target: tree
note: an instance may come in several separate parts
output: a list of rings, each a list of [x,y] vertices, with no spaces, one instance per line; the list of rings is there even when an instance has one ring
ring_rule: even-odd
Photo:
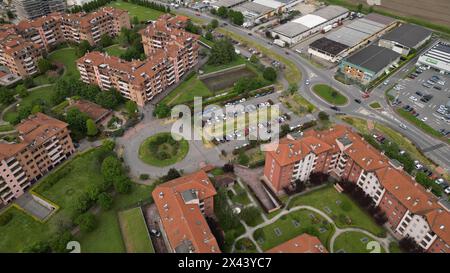
[[[271,67],[266,67],[263,72],[263,78],[267,80],[273,82],[275,81],[277,77],[277,73],[275,69]]]
[[[97,223],[96,222],[95,216],[91,213],[84,213],[77,217],[75,221],[75,224],[79,225],[81,231],[86,233],[89,232],[93,231],[96,227]]]
[[[89,42],[85,40],[82,40],[79,44],[76,49],[76,55],[79,57],[81,57],[85,55],[87,51],[91,50],[91,46]]]
[[[360,4],[358,4],[357,9],[358,12],[361,12],[363,8],[363,6],[360,2]]]
[[[218,27],[219,23],[217,19],[213,19],[210,23],[211,28],[214,29]]]
[[[320,111],[318,115],[319,119],[322,121],[328,121],[329,119],[329,115],[325,112],[324,111]]]
[[[213,41],[214,39],[214,38],[211,32],[209,30],[207,33],[206,31],[205,38],[206,39],[210,41]]]
[[[232,11],[232,13],[230,9],[229,16],[231,19],[232,23],[241,26],[244,22],[244,17],[242,13],[238,11]]]
[[[139,18],[136,16],[135,15],[132,19],[132,23],[133,25],[137,25],[141,22],[139,22]]]
[[[101,172],[103,177],[105,181],[110,182],[112,182],[117,178],[121,176],[123,172],[122,168],[122,164],[116,156],[107,156],[103,161],[101,167]]]
[[[104,192],[98,196],[98,203],[100,207],[104,210],[109,210],[112,206],[113,200],[111,196],[108,193]]]
[[[136,117],[136,116],[138,112],[138,108],[136,102],[129,100],[125,103],[125,106],[128,116],[132,118]]]
[[[35,84],[34,83],[33,78],[29,77],[25,77],[24,79],[23,77],[23,85],[28,89],[34,87]]]
[[[15,14],[10,10],[7,10],[7,15],[8,19],[12,19],[16,18]]]
[[[80,112],[77,108],[72,108],[67,111],[66,116],[66,121],[69,125],[70,129],[74,132],[84,135],[86,132],[86,121],[89,117],[84,113]]]
[[[290,85],[289,83],[288,90],[287,88],[288,93],[293,94],[298,91],[298,85],[295,83],[291,83]]]
[[[28,97],[29,93],[26,88],[22,85],[19,85],[16,87],[16,91],[18,95],[22,98]]]
[[[50,61],[45,58],[41,58],[40,60],[39,58],[37,65],[40,73],[45,73],[50,70],[52,70],[54,66],[53,65]]]
[[[50,245],[52,252],[61,253],[67,252],[67,243],[72,240],[73,240],[73,237],[70,231],[61,231],[63,232],[59,232],[52,236],[52,238],[50,241]]]
[[[280,133],[280,137],[283,137],[287,135],[290,131],[290,126],[287,124],[283,124],[282,126],[281,124],[280,130],[281,128]]]
[[[211,50],[210,59],[209,57],[208,63],[214,65],[218,65],[227,64],[233,61],[236,57],[236,53],[233,45],[229,39],[221,39],[217,41],[216,41],[212,47]]]
[[[98,134],[98,129],[95,123],[92,119],[91,120],[90,118],[86,120],[86,132],[88,136],[94,136]]]
[[[116,107],[119,104],[117,96],[113,91],[109,90],[109,91],[100,92],[96,95],[95,99],[95,103],[99,104],[100,105],[105,108],[112,109]]]
[[[252,54],[250,58],[250,62],[254,64],[260,63],[259,62],[259,58],[255,55],[257,54]]]
[[[171,108],[167,106],[167,105],[163,103],[158,103],[160,104],[157,104],[155,109],[154,111],[154,115],[159,118],[164,118],[169,116],[171,112]]]
[[[102,48],[105,48],[110,46],[114,43],[112,37],[107,34],[103,34],[100,39],[100,42],[99,43]]]
[[[222,18],[227,18],[228,14],[228,9],[226,7],[222,6],[217,10],[217,15]]]
[[[0,87],[0,103],[6,105],[8,105],[15,101],[14,94],[14,90],[3,87]]]

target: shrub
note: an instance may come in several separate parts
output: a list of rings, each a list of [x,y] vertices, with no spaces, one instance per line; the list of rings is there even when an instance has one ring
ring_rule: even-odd
[[[139,180],[145,180],[149,179],[149,175],[147,174],[140,174],[139,178],[141,179]]]
[[[81,231],[84,232],[89,232],[93,231],[96,227],[97,223],[96,222],[95,216],[91,213],[84,213],[77,217],[75,222],[78,226],[79,225]]]
[[[98,196],[98,203],[101,208],[105,210],[109,210],[112,206],[113,200],[111,196],[108,193],[104,192]]]

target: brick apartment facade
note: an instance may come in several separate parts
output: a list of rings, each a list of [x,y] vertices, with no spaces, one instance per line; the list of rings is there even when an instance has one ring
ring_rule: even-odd
[[[147,59],[143,61],[136,60],[129,62],[116,57],[98,52],[92,52],[88,53],[77,61],[77,67],[80,72],[82,81],[89,84],[96,84],[103,90],[107,90],[111,88],[115,88],[127,99],[135,101],[139,106],[143,106],[157,95],[173,84],[180,81],[182,76],[196,65],[198,61],[198,53],[199,45],[197,44],[198,36],[187,32],[182,28],[182,24],[177,22],[185,22],[184,17],[180,16],[170,17],[172,16],[164,15],[140,32],[142,36],[143,44]]]
[[[265,179],[276,192],[280,192],[298,179],[304,181],[308,179],[311,173],[316,172],[327,173],[339,179],[351,181],[363,190],[386,214],[390,228],[400,236],[413,238],[426,252],[437,252],[450,253],[450,211],[439,203],[438,199],[420,185],[399,166],[391,162],[383,153],[376,150],[361,137],[346,126],[338,125],[326,131],[309,130],[299,139],[288,138],[282,139],[276,149],[266,152],[266,158],[264,170]]]
[[[6,204],[15,198],[20,197],[30,185],[63,161],[75,151],[71,138],[69,134],[68,124],[40,113],[37,114],[28,118],[16,126],[19,136],[20,141],[17,143],[0,143],[0,202]]]
[[[9,69],[11,73],[21,76],[26,76],[35,74],[38,72],[37,63],[42,56],[43,51],[43,47],[25,39],[19,35],[17,35],[14,29],[14,25],[0,25],[0,65],[6,66]]]
[[[122,28],[131,28],[130,19],[127,12],[119,9],[115,9],[111,7],[105,7],[99,10],[89,13],[84,12],[73,14],[69,14],[58,12],[53,13],[30,20],[23,20],[16,25],[0,25],[0,64],[5,65],[12,73],[23,77],[32,75],[38,72],[37,65],[37,60],[43,56],[46,52],[50,52],[58,45],[65,42],[79,43],[84,40],[88,41],[92,45],[98,43],[102,35],[116,36]]]
[[[221,253],[217,242],[209,227],[205,217],[211,217],[214,213],[214,203],[213,198],[216,194],[216,190],[205,172],[202,170],[170,181],[157,186],[152,193],[152,196],[158,211],[160,218],[159,223],[165,241],[169,248],[169,252],[176,253]]]

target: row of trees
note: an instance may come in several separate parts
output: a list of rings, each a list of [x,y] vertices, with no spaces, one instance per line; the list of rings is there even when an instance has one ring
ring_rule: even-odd
[[[242,13],[238,11],[235,11],[231,9],[226,8],[228,7],[221,6],[220,8],[216,10],[214,9],[211,10],[212,15],[216,15],[224,19],[228,18],[232,23],[240,26],[241,25],[244,23],[244,17]]]
[[[87,2],[80,6],[75,6],[69,11],[72,13],[76,13],[84,11],[85,12],[90,12],[95,10],[112,2],[116,0],[93,0],[95,1]]]
[[[170,6],[149,1],[145,0],[129,0],[130,3],[153,9],[156,10],[166,13],[170,13],[171,11]]]

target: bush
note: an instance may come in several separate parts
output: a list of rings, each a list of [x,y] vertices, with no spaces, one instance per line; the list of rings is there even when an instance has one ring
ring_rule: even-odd
[[[139,178],[141,179],[139,180],[145,180],[149,179],[149,175],[147,174],[140,174]]]
[[[77,217],[75,222],[78,226],[79,225],[81,231],[84,232],[89,232],[93,231],[96,227],[97,223],[96,222],[95,216],[91,213],[84,213]]]
[[[105,210],[109,210],[112,206],[113,200],[111,196],[108,193],[104,192],[98,196],[98,203],[101,208]]]

